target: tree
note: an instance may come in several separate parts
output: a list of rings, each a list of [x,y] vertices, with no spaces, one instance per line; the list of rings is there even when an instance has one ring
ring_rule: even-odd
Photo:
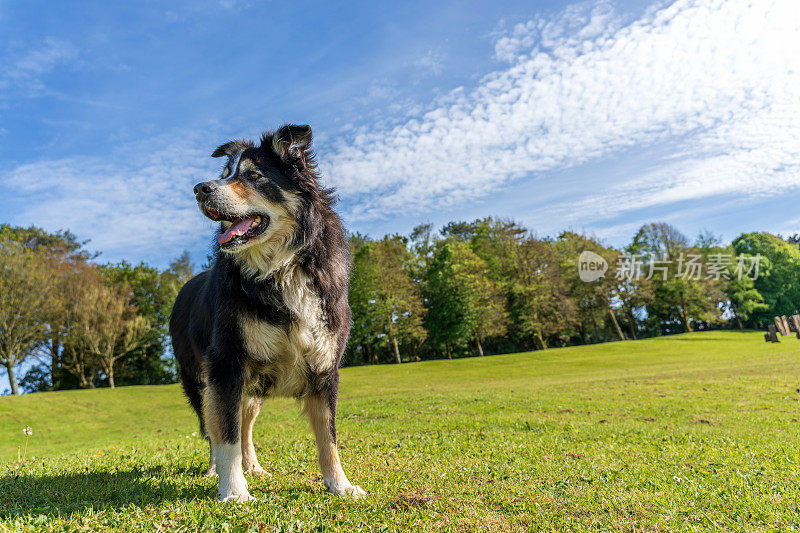
[[[127,292],[138,315],[147,321],[149,325],[146,333],[130,355],[123,360],[116,369],[116,384],[161,384],[175,382],[175,373],[173,359],[164,356],[168,338],[168,322],[171,309],[178,292],[184,283],[192,277],[193,271],[188,252],[184,252],[181,256],[171,263],[168,269],[162,272],[143,263],[134,266],[125,261],[100,267],[100,271],[107,283]]]
[[[130,354],[146,340],[150,325],[147,319],[139,315],[130,295],[126,290],[113,286],[109,286],[101,280],[88,285],[81,296],[80,306],[76,322],[70,332],[69,341],[73,352],[82,352],[105,372],[111,388],[115,387],[114,365],[120,359]]]
[[[512,220],[488,218],[478,220],[471,224],[473,229],[470,245],[475,254],[485,261],[489,270],[489,276],[495,281],[505,286],[512,278],[520,246],[526,237],[527,231],[520,225]]]
[[[79,258],[87,260],[97,256],[88,252],[84,248],[89,241],[79,241],[75,235],[68,231],[60,231],[51,233],[35,226],[25,227],[12,226],[7,224],[0,224],[0,241],[13,241],[28,249],[40,252],[49,257],[66,258],[75,259]]]
[[[471,277],[467,282],[471,284],[474,292],[473,300],[474,312],[474,337],[479,356],[484,356],[483,342],[488,338],[500,336],[505,334],[507,330],[508,314],[506,310],[506,304],[505,297],[499,285],[493,281],[486,275],[486,270],[478,263],[475,271],[464,274]]]
[[[54,293],[57,297],[57,302],[49,319],[50,329],[48,340],[42,347],[44,354],[51,362],[51,386],[56,389],[79,387],[84,388],[94,388],[99,367],[95,358],[85,351],[81,350],[77,340],[75,330],[85,312],[84,305],[85,295],[93,284],[103,283],[94,265],[82,260],[55,262],[52,270],[55,287]]]
[[[573,325],[576,319],[575,302],[568,297],[568,289],[563,280],[557,256],[551,243],[529,236],[521,243],[515,263],[510,286],[509,309],[514,329],[520,335],[535,338],[541,349],[546,349],[548,345],[545,339]]]
[[[426,278],[426,298],[428,305],[428,313],[426,319],[426,326],[433,343],[444,347],[448,358],[452,358],[452,348],[471,336],[474,326],[469,287],[459,282],[464,278],[457,277],[456,273],[459,267],[459,261],[469,248],[465,243],[451,239],[440,242],[429,263]]]
[[[614,281],[611,289],[612,299],[619,303],[619,311],[628,327],[632,339],[636,340],[639,335],[640,327],[647,312],[647,307],[652,304],[653,296],[652,282],[645,277],[625,276],[617,276],[616,272],[612,275],[606,275]],[[623,256],[620,252],[616,252],[609,264],[610,269],[615,267]]]
[[[12,394],[20,394],[14,368],[24,361],[47,337],[49,330],[48,321],[53,303],[51,278],[46,258],[40,253],[11,240],[0,240],[0,362],[6,369]]]
[[[61,339],[64,332],[57,326],[63,322],[64,292],[62,288],[65,276],[73,277],[83,269],[88,267],[88,261],[97,255],[84,250],[88,241],[79,241],[75,235],[68,231],[48,232],[35,226],[23,227],[0,224],[0,240],[16,242],[21,246],[38,254],[46,260],[52,277],[51,280],[55,287],[50,302],[49,332],[46,341],[38,346],[36,357],[45,359],[50,372],[45,384],[40,385],[55,388],[69,388],[78,384],[60,366],[59,358],[62,348]],[[38,372],[39,378],[43,378],[45,372]]]
[[[483,351],[482,342],[486,337],[505,333],[506,321],[505,301],[499,286],[488,277],[488,265],[473,252],[467,242],[451,237],[440,242],[431,259],[426,277],[426,289],[429,308],[426,324],[433,341],[444,346],[449,359],[453,348],[468,339],[474,339],[481,355]]]
[[[354,324],[352,342],[373,345],[390,343],[395,362],[402,363],[399,347],[400,342],[415,345],[425,340],[427,334],[422,325],[424,310],[418,286],[414,284],[408,272],[412,258],[403,239],[399,236],[387,237],[378,242],[370,241],[361,242],[355,257],[350,292],[350,298]]]
[[[709,258],[714,254],[721,253],[720,248],[701,238],[698,246],[690,246],[688,239],[671,225],[664,223],[652,223],[641,226],[628,250],[636,260],[642,261],[653,290],[653,297],[649,303],[647,310],[650,320],[657,321],[662,331],[671,332],[676,328],[691,332],[698,325],[706,325],[720,321],[724,298],[723,290],[725,278],[714,279],[708,275]]]
[[[763,297],[755,287],[753,279],[743,275],[740,280],[735,272],[731,271],[731,278],[725,292],[730,302],[730,309],[737,322],[739,329],[743,329],[743,323],[747,323],[754,317],[767,311],[769,307],[764,301]]]
[[[565,231],[552,244],[558,258],[561,275],[571,300],[575,303],[576,323],[581,340],[585,344],[591,341],[599,342],[608,340],[608,317],[616,337],[620,340],[625,340],[617,319],[613,304],[615,281],[614,272],[608,272],[602,277],[592,282],[585,282],[580,278],[578,262],[582,252],[590,251],[599,255],[613,268],[617,253],[605,247],[593,238],[573,232]]]
[[[750,317],[757,323],[767,323],[772,321],[772,317],[785,315],[789,316],[800,312],[800,251],[796,244],[785,241],[779,237],[766,233],[755,232],[741,235],[734,240],[732,245],[737,254],[750,258],[761,257],[757,278],[754,271],[745,277],[755,278],[752,286],[762,298],[766,307],[754,309]],[[746,268],[750,266],[749,261],[745,261]]]

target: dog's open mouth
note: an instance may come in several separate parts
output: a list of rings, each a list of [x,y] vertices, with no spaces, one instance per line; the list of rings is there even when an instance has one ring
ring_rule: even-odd
[[[226,215],[215,209],[206,207],[204,210],[208,217],[217,221],[228,221],[232,223],[225,231],[217,236],[217,241],[221,247],[232,247],[246,243],[250,239],[259,235],[265,231],[269,225],[270,218],[265,215],[253,215],[242,218],[233,218]]]

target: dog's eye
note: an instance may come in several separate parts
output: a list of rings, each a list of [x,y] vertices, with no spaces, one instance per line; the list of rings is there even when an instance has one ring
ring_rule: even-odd
[[[247,173],[247,175],[248,179],[252,180],[256,180],[260,178],[260,176],[257,172],[253,171],[251,171]]]

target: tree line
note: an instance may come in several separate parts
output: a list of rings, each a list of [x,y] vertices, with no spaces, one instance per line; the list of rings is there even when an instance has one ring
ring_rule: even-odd
[[[358,234],[351,237],[353,261],[350,301],[353,312],[353,327],[344,363],[357,364],[412,361],[544,349],[549,347],[617,341],[716,328],[761,328],[775,316],[796,314],[800,309],[800,236],[782,237],[761,232],[741,234],[729,244],[707,232],[692,240],[667,223],[644,224],[625,248],[609,247],[590,235],[565,230],[556,237],[540,237],[512,220],[487,218],[466,222],[451,222],[436,233],[431,225],[420,225],[408,236],[390,235],[377,240]],[[606,274],[592,283],[582,280],[579,272],[581,253],[590,250],[609,266]]]
[[[0,229],[0,364],[5,368],[12,394],[18,394],[21,388],[30,392],[35,391],[135,384],[157,384],[174,382],[176,377],[173,362],[164,354],[168,339],[167,323],[172,304],[181,286],[192,274],[187,252],[179,258],[166,270],[160,271],[143,263],[135,266],[126,262],[97,264],[95,255],[86,251],[85,244],[68,231],[49,233],[35,227],[24,228],[1,224]],[[29,369],[22,379],[18,379],[16,371],[24,362]]]
[[[349,236],[353,260],[350,292],[353,326],[344,361],[345,365],[392,363],[542,349],[551,347],[624,340],[715,328],[760,328],[776,316],[800,313],[800,236],[784,238],[766,233],[744,233],[728,244],[706,232],[691,240],[667,223],[644,224],[625,248],[609,247],[590,235],[566,231],[555,237],[540,237],[513,220],[486,218],[467,222],[451,222],[436,232],[430,224],[416,227],[410,235],[388,235],[378,239],[359,234]],[[168,317],[179,288],[195,273],[186,251],[162,271],[143,263],[102,263],[69,231],[50,233],[35,227],[24,228],[2,224],[0,232],[0,364],[5,368],[12,392],[175,382],[176,375],[168,338]],[[607,266],[607,273],[595,281],[584,281],[580,274],[582,252],[594,252]],[[28,370],[20,380],[16,373],[21,367]]]

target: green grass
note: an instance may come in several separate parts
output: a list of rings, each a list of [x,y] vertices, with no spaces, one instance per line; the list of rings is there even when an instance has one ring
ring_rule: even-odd
[[[255,429],[261,463],[274,477],[250,479],[251,491],[259,500],[251,504],[221,504],[214,501],[216,481],[202,477],[207,454],[205,442],[195,435],[196,423],[177,386],[43,393],[0,401],[0,530],[271,531],[343,530],[554,530],[781,529],[800,528],[800,391],[800,341],[786,337],[780,345],[765,344],[761,333],[711,332],[640,341],[460,360],[343,369],[339,417],[340,451],[347,475],[370,493],[366,499],[355,501],[326,495],[317,472],[313,439],[294,401],[267,401]],[[34,428],[22,476],[12,480],[24,425]]]

